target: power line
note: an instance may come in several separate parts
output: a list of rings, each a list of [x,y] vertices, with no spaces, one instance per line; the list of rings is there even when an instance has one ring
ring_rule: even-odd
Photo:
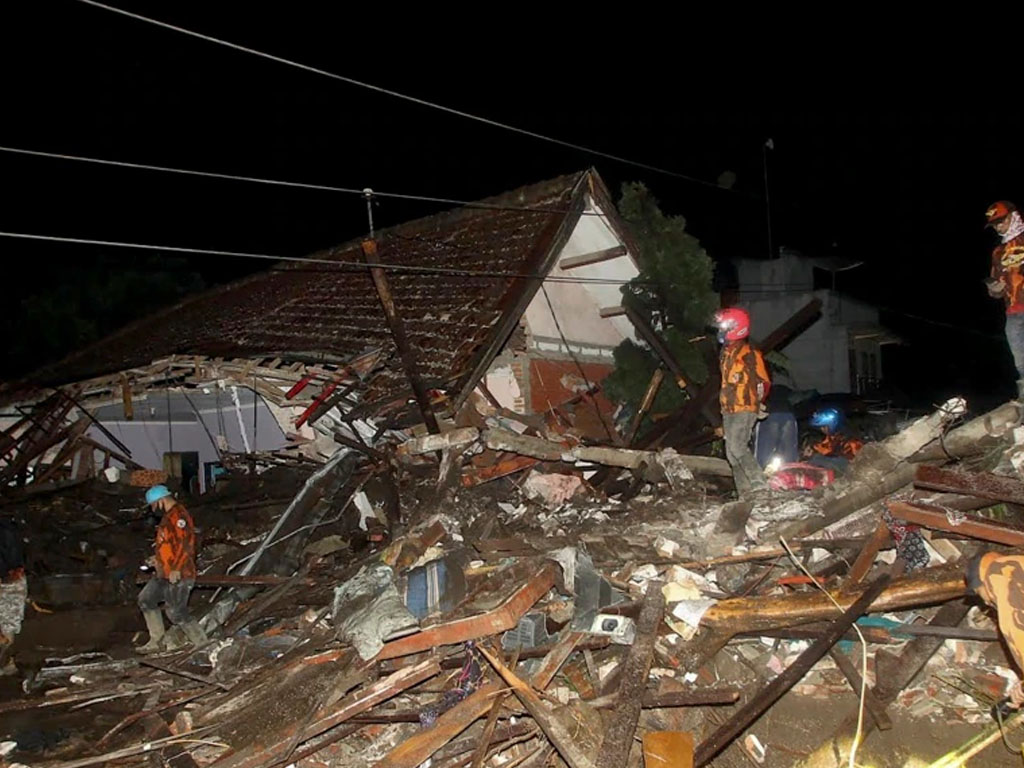
[[[485,270],[476,270],[444,267],[346,261],[242,252],[115,241],[0,231],[0,237],[42,241],[161,251],[199,255],[210,255],[296,263],[307,263],[330,267],[347,268],[351,271],[364,271],[370,268],[379,268],[399,272],[456,276],[507,279],[539,279],[547,282],[589,284],[621,285],[630,284],[632,280],[544,275],[537,273],[519,273]]]
[[[9,153],[117,167],[236,181],[349,194],[365,197],[368,190],[327,185],[196,170],[91,157],[4,146],[0,146],[0,151]],[[466,201],[450,198],[391,192],[380,192],[373,189],[371,197],[435,203],[487,210],[527,212],[545,214],[561,214],[576,213],[566,209],[490,204],[483,202]],[[579,211],[583,215],[606,216],[601,211]]]
[[[228,41],[92,0],[80,0],[80,2],[209,42],[343,82],[439,111],[592,155],[710,187],[720,191],[729,191],[715,183],[585,146],[477,115],[325,70]]]

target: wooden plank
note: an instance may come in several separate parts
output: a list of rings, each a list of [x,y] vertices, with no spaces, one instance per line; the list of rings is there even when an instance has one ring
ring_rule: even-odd
[[[568,632],[550,651],[544,659],[540,667],[530,680],[533,687],[540,691],[544,691],[568,657],[573,653],[579,643],[588,634],[583,632]]]
[[[1008,524],[990,520],[967,514],[964,520],[954,525],[949,520],[945,510],[924,505],[901,502],[888,502],[886,506],[895,517],[927,528],[955,533],[973,538],[1015,547],[1024,547],[1024,530]]]
[[[643,735],[642,745],[645,768],[693,768],[694,762],[694,739],[692,733],[675,731],[648,731]]]
[[[692,691],[684,691],[660,693],[648,691],[642,696],[642,709],[676,708],[681,707],[731,704],[739,699],[740,693],[737,688],[727,687],[720,688],[700,689]],[[597,709],[605,709],[617,706],[618,702],[618,694],[611,694],[587,701],[591,706]]]
[[[507,684],[512,687],[513,691],[555,748],[571,768],[593,768],[594,764],[589,756],[578,747],[578,737],[559,714],[547,708],[533,688],[519,678],[482,644],[479,649]]]
[[[611,721],[607,726],[596,763],[596,768],[619,768],[626,765],[633,742],[652,661],[657,632],[664,618],[665,601],[662,589],[664,582],[653,580],[648,583],[636,629],[636,637],[621,665],[622,670],[618,705]]]
[[[889,538],[888,526],[881,520],[876,529],[865,543],[849,571],[844,583],[844,587],[851,587],[860,583],[871,568],[881,548]]]
[[[695,755],[695,765],[699,768],[707,764],[749,727],[770,707],[808,672],[864,613],[888,584],[889,576],[883,575],[864,590],[857,600],[832,624],[824,635],[816,641],[776,678],[744,705],[735,715],[700,744]]]
[[[419,376],[416,357],[406,337],[403,322],[398,312],[385,271],[379,267],[371,267],[370,272],[386,318],[420,411],[429,432],[437,435],[441,431],[425,385]],[[366,263],[374,263],[380,261],[375,240],[364,240],[361,246]]]
[[[592,252],[564,258],[559,261],[559,268],[562,270],[569,270],[626,256],[628,252],[624,246],[620,245]]]
[[[689,385],[680,365],[673,354],[651,326],[640,314],[626,305],[625,310],[626,315],[634,327],[674,376],[678,387],[683,390],[687,390]],[[691,397],[696,393],[691,387],[690,391]]]
[[[860,697],[862,690],[864,694],[864,703],[865,707],[880,730],[888,730],[892,729],[892,723],[886,711],[886,706],[876,698],[871,687],[863,687],[863,678],[856,666],[847,656],[833,646],[829,651],[830,656],[851,685],[854,694]]]
[[[599,316],[603,318],[609,318],[623,316],[627,313],[624,306],[618,305],[613,306],[603,307],[599,309]]]
[[[710,608],[702,617],[701,626],[731,634],[750,631],[771,629],[833,619],[835,615],[835,606],[826,595],[816,592],[790,594],[776,597],[736,598],[723,600]],[[953,564],[923,569],[893,581],[870,607],[870,612],[884,612],[941,603],[963,596],[966,592],[962,566]],[[844,608],[852,604],[855,596],[841,591],[832,591],[832,595]]]
[[[490,710],[496,697],[502,692],[504,686],[497,682],[491,682],[482,687],[447,712],[443,713],[431,727],[418,732],[399,744],[375,764],[375,768],[416,768]]]
[[[380,661],[416,653],[443,645],[450,645],[503,632],[514,627],[522,616],[555,584],[558,566],[549,561],[541,565],[521,587],[500,606],[487,613],[458,620],[428,629],[415,634],[386,643],[375,659]]]
[[[950,493],[962,494],[1002,502],[1024,505],[1024,482],[1007,477],[985,472],[962,472],[926,465],[921,465],[916,468],[914,482],[915,487]]]

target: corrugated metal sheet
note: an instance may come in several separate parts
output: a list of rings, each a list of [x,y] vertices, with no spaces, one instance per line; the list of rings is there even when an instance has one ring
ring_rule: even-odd
[[[363,262],[359,240],[315,255],[326,265],[287,264],[200,295],[136,323],[32,376],[34,383],[61,384],[140,366],[169,354],[197,354],[230,358],[319,353],[343,360],[377,347],[385,351],[384,364],[364,394],[364,402],[378,402],[404,396],[409,387],[368,270],[332,267],[329,262]],[[412,267],[439,267],[510,273],[531,273],[540,269],[550,251],[553,234],[570,215],[566,213],[587,189],[587,171],[531,186],[480,202],[485,207],[468,207],[383,230],[377,235],[381,262]],[[478,364],[492,344],[499,321],[518,304],[530,281],[498,277],[428,274],[388,270],[388,279],[426,385],[438,387],[464,376]]]

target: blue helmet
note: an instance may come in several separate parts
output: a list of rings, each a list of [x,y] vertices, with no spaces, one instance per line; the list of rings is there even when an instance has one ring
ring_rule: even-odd
[[[810,423],[812,427],[826,429],[833,431],[838,428],[842,420],[842,415],[838,409],[829,407],[815,411],[811,418]]]
[[[147,504],[151,505],[162,499],[172,495],[166,486],[162,485],[157,485],[148,489],[145,495],[145,499]]]

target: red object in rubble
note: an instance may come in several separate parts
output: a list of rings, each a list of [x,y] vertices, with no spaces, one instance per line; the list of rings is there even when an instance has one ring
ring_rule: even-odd
[[[781,466],[768,480],[769,487],[773,490],[809,490],[832,483],[835,478],[834,470],[806,463],[789,463]]]

